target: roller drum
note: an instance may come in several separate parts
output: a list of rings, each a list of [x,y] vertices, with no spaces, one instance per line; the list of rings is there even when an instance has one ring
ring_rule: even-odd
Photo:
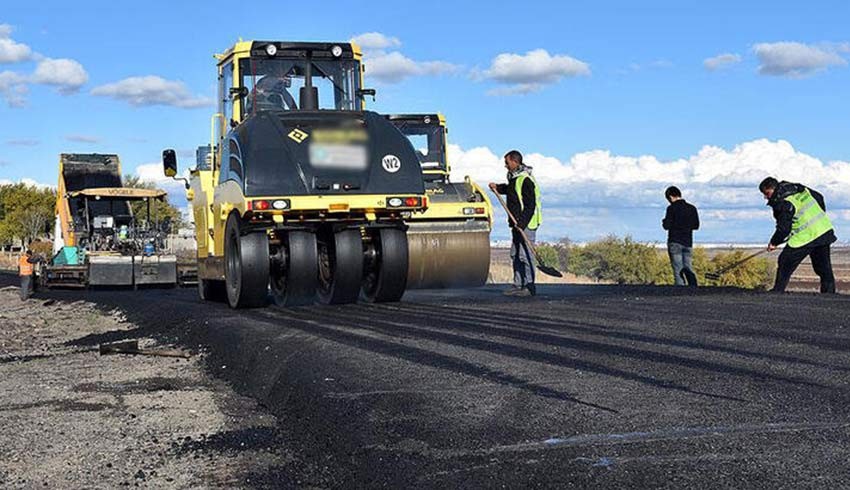
[[[407,289],[478,287],[485,284],[489,273],[490,256],[489,225],[487,221],[470,221],[457,222],[410,222],[407,234],[409,254]]]

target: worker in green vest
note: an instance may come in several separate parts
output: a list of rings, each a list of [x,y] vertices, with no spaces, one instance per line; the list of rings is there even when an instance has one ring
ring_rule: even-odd
[[[823,196],[816,191],[797,183],[781,182],[772,177],[767,177],[759,184],[759,189],[773,210],[773,214],[776,221],[776,229],[767,247],[767,251],[774,251],[781,243],[787,243],[778,259],[778,265],[773,291],[781,292],[785,290],[794,271],[807,256],[811,258],[812,267],[820,279],[820,289],[822,293],[835,293],[835,281],[831,265],[830,246],[836,239],[831,221],[827,215]]]
[[[534,258],[518,229],[523,231],[533,245],[536,237],[536,232],[542,221],[542,215],[540,189],[531,173],[532,168],[524,164],[522,155],[518,150],[513,150],[504,155],[505,167],[508,171],[506,184],[489,183],[489,187],[495,192],[506,196],[506,204],[510,212],[516,219],[516,226],[509,218],[508,223],[512,233],[511,257],[514,275],[512,289],[507,290],[504,294],[512,296],[532,296],[536,295]]]

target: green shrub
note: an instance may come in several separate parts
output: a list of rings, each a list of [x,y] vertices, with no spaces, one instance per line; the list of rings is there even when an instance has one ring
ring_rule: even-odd
[[[643,284],[666,285],[673,284],[673,273],[666,250],[657,248],[652,245],[635,242],[629,237],[621,238],[611,236],[582,246],[575,246],[564,240],[555,245],[547,245],[547,260],[551,257],[560,259],[561,270],[602,281],[608,281],[620,284]],[[706,272],[713,272],[740,260],[747,255],[745,251],[739,251],[719,253],[710,258],[708,252],[703,247],[695,247],[693,251],[693,264],[699,285],[715,285],[762,289],[771,284],[772,268],[768,259],[756,258],[722,275],[719,281],[708,282],[705,277]]]
[[[752,289],[763,289],[769,286],[772,282],[772,272],[769,260],[763,257],[757,257],[721,275],[720,279],[711,283],[712,285],[729,286],[733,286]],[[738,250],[738,251],[719,253],[710,259],[709,263],[711,271],[716,271],[729,266],[738,261],[742,260],[750,252]]]
[[[545,264],[556,268],[560,268],[559,253],[555,246],[548,244],[541,244],[536,247],[537,254],[540,258]]]
[[[663,284],[667,282],[663,272],[663,259],[658,250],[653,246],[636,242],[628,236],[622,239],[614,236],[610,236],[604,239],[571,249],[569,255],[569,270],[576,274],[585,276],[604,281],[609,281],[621,284]]]

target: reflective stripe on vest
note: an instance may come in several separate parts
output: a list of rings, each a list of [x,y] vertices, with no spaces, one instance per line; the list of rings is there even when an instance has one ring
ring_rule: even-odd
[[[543,220],[542,217],[541,196],[539,188],[535,179],[533,176],[527,173],[521,173],[516,179],[515,184],[515,188],[520,205],[522,210],[524,206],[522,195],[522,188],[525,178],[529,177],[534,184],[535,198],[536,205],[534,214],[528,224],[528,229],[535,230],[541,225]]]
[[[20,272],[18,273],[22,276],[29,276],[33,275],[33,264],[29,263],[26,255],[22,255],[19,260],[19,266]]]
[[[791,233],[787,245],[793,248],[798,248],[808,244],[834,228],[828,216],[811,194],[808,189],[803,191],[784,198],[795,207],[795,212],[792,223]]]

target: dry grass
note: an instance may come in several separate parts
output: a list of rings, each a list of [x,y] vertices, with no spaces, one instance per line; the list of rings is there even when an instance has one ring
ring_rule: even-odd
[[[564,273],[564,277],[560,278],[551,277],[537,270],[536,273],[536,282],[542,284],[597,284],[601,283],[589,278],[575,275],[570,273]],[[488,282],[490,284],[501,284],[512,283],[513,279],[513,271],[511,265],[496,261],[491,261]]]

